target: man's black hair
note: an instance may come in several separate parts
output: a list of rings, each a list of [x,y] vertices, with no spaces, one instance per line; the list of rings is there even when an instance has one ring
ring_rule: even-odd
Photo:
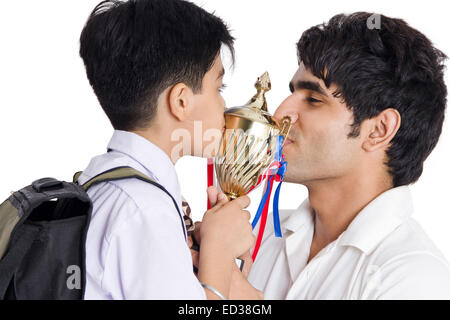
[[[428,38],[418,31],[412,28],[403,20],[362,12],[348,15],[335,15],[329,22],[311,28],[303,33],[297,45],[298,59],[317,77],[323,79],[326,87],[335,84],[338,89],[333,96],[341,98],[354,113],[354,121],[349,137],[358,137],[361,122],[371,118],[388,108],[394,108],[401,114],[401,125],[390,146],[387,151],[387,166],[392,177],[394,187],[410,184],[418,180],[423,170],[423,163],[437,143],[442,129],[446,104],[447,89],[443,79],[445,54],[434,47]],[[378,26],[372,22],[378,22]]]
[[[128,131],[148,127],[156,112],[157,100],[160,94],[167,88],[178,83],[184,83],[192,88],[195,93],[201,92],[203,76],[210,70],[223,45],[228,47],[234,60],[233,38],[224,22],[219,18],[192,3],[181,0],[137,0],[123,1],[111,0],[104,1],[97,5],[89,17],[80,36],[80,53],[85,65],[88,79],[102,107],[115,129]]]

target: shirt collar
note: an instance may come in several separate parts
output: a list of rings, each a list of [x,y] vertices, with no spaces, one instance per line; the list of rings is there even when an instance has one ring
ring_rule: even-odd
[[[401,186],[384,192],[368,204],[353,220],[337,241],[337,245],[346,245],[356,247],[368,254],[389,234],[400,225],[405,220],[410,217],[413,211],[413,204],[410,189],[406,186]]]
[[[360,211],[347,228],[339,237],[336,242],[336,245],[345,246],[353,246],[358,248],[367,254],[390,233],[412,214],[413,208],[412,199],[410,189],[406,186],[396,187],[381,194]],[[289,217],[284,224],[285,231],[298,232],[306,224],[311,226],[314,222],[314,215],[313,210],[310,205],[309,199],[306,199]]]
[[[169,193],[177,199],[181,199],[180,189],[177,174],[174,166],[168,155],[161,149],[151,142],[140,135],[127,131],[115,130],[111,139],[108,145],[108,151],[115,151],[125,154],[141,165],[147,172],[141,172],[156,179],[160,184],[166,188]]]
[[[289,216],[286,221],[283,225],[286,231],[296,232],[303,226],[312,224],[314,220],[314,215],[308,198],[306,198],[302,204],[295,210]]]

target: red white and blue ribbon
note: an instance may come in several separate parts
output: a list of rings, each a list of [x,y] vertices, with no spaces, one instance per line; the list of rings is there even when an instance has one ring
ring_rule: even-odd
[[[276,237],[282,237],[279,214],[279,197],[281,186],[283,180],[287,165],[282,154],[283,136],[278,136],[277,139],[274,158],[275,160],[269,167],[262,179],[268,178],[265,185],[265,189],[256,214],[252,223],[253,230],[255,228],[259,220],[261,219],[256,242],[251,259],[255,260],[259,250],[263,237],[267,219],[269,203],[274,181],[280,182],[275,192],[273,203],[273,216],[274,232]]]

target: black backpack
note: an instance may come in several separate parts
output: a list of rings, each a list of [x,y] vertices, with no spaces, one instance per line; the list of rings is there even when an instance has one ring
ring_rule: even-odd
[[[183,231],[186,236],[182,215],[175,200],[165,188],[145,175],[130,167],[119,167],[108,170],[94,177],[81,186],[76,183],[81,172],[74,174],[73,184],[51,178],[43,178],[35,181],[30,185],[15,192],[0,205],[0,299],[16,299],[21,300],[34,299],[57,300],[74,300],[83,299],[85,290],[85,242],[92,210],[92,203],[86,192],[92,186],[102,182],[133,178],[139,179],[154,185],[168,194],[171,198],[180,216]]]

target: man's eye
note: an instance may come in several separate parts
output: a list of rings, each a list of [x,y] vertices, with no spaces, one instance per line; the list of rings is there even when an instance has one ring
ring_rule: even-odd
[[[222,84],[219,88],[220,89],[218,89],[221,94],[227,86],[226,84]]]
[[[316,99],[312,97],[308,97],[307,100],[308,102],[313,103],[319,103],[323,101]]]

